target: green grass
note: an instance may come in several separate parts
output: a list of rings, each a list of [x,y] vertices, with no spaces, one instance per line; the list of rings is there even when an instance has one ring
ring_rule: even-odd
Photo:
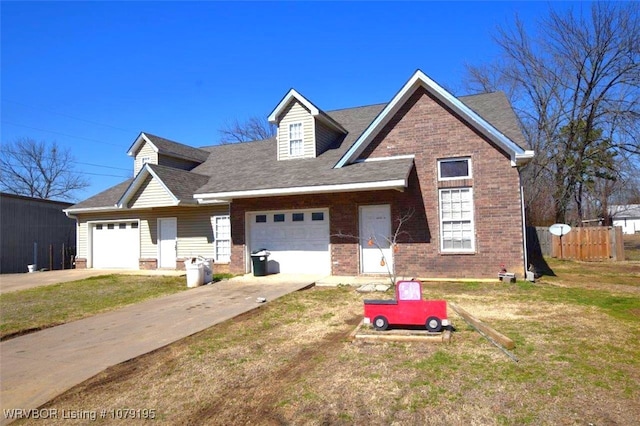
[[[121,275],[105,275],[81,280],[8,293],[0,295],[1,318],[0,327],[0,340],[29,332],[61,324],[149,299],[179,292],[187,289],[184,277]],[[213,278],[218,281],[227,276],[217,275]]]

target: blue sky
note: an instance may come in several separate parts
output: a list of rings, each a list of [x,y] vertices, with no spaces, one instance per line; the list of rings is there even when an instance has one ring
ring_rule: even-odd
[[[377,2],[308,2],[4,2],[0,2],[1,26],[1,143],[24,137],[52,141],[73,149],[77,170],[87,175],[93,185],[77,195],[82,200],[124,180],[132,173],[132,159],[125,154],[141,130],[196,147],[216,144],[223,123],[252,116],[266,117],[291,86],[324,110],[387,102],[418,68],[459,96],[463,94],[464,63],[478,64],[493,59],[498,52],[492,38],[496,26],[510,23],[516,13],[531,27],[548,11],[548,2],[425,2],[397,3]],[[569,3],[553,3],[554,8],[568,7]]]

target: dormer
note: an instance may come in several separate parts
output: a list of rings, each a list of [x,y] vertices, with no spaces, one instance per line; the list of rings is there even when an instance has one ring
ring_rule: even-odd
[[[128,155],[134,157],[134,176],[137,175],[146,163],[160,165],[188,171],[203,163],[208,158],[209,152],[143,132],[138,137],[128,151]]]
[[[269,122],[277,126],[277,160],[285,160],[305,158],[314,158],[323,153],[330,145],[347,132],[341,125],[292,88],[280,102],[268,117]]]

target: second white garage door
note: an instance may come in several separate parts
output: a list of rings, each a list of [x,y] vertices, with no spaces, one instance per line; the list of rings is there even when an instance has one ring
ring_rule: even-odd
[[[97,269],[106,268],[139,269],[139,223],[136,221],[130,221],[99,223],[92,224],[92,267]]]
[[[253,212],[248,215],[250,252],[264,248],[270,252],[268,268],[268,273],[291,273],[330,274],[331,268],[329,245],[329,214],[327,209],[317,209],[313,210],[304,210]]]

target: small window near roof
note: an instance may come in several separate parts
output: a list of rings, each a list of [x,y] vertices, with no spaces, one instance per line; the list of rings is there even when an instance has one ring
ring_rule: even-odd
[[[324,219],[324,213],[322,212],[313,212],[312,215],[312,221],[323,221]]]
[[[292,217],[293,222],[297,222],[304,221],[304,213],[294,213],[293,212]]]
[[[304,152],[303,147],[303,123],[294,123],[289,125],[289,152],[290,156],[302,156]]]
[[[144,165],[149,162],[150,162],[150,157],[148,156],[146,156],[141,158],[141,164]]]
[[[133,229],[137,229],[139,226],[138,222],[132,222],[131,224],[131,228]]]
[[[462,179],[471,178],[471,158],[455,158],[451,159],[438,160],[438,176],[439,180],[445,180]]]
[[[126,223],[119,223],[119,229],[126,229]]]
[[[97,224],[95,227],[96,230],[101,230],[103,229],[103,225],[101,224]]]
[[[108,224],[107,225],[107,229],[114,229],[114,224],[112,223]]]
[[[256,223],[266,223],[267,216],[265,215],[256,215]]]
[[[283,214],[274,214],[274,222],[284,222],[285,220],[285,215]]]

